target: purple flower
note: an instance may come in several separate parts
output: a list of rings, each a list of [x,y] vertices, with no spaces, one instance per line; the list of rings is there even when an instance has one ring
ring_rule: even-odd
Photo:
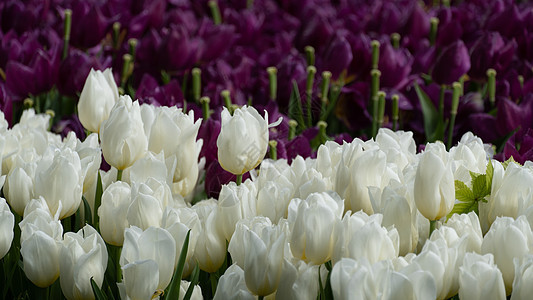
[[[208,197],[218,198],[222,185],[227,184],[232,181],[236,181],[236,176],[233,174],[224,170],[220,165],[216,159],[208,167],[206,164],[205,189],[206,193]],[[248,172],[243,175],[243,182],[250,177],[249,172]]]
[[[77,115],[73,114],[62,119],[53,127],[53,131],[61,135],[63,138],[67,136],[70,131],[74,131],[79,140],[84,140],[86,136],[85,130],[82,125]]]
[[[234,45],[233,44],[237,38],[234,27],[231,25],[222,24],[218,25],[214,25],[212,21],[206,18],[204,18],[198,29],[198,35],[201,39],[202,43],[200,50],[202,54],[200,58],[204,61],[211,61],[218,58]]]
[[[160,48],[159,63],[163,70],[181,70],[192,67],[198,60],[201,56],[201,40],[197,37],[191,37],[185,28],[173,25],[169,28],[162,29],[161,39],[162,41]]]
[[[408,75],[410,74],[413,61],[412,57],[406,49],[394,49],[389,42],[381,44],[380,52],[379,65],[378,67],[381,72],[380,85],[384,87],[402,89],[408,82]]]
[[[477,40],[471,49],[471,63],[472,67],[469,72],[470,77],[476,79],[486,79],[486,72],[489,68],[493,68],[499,73],[507,68],[513,59],[517,46],[516,42],[513,40],[509,42],[504,41],[504,40],[498,32],[487,32]]]
[[[458,40],[443,50],[437,59],[434,67],[432,71],[432,77],[435,82],[439,84],[450,84],[456,81],[470,69],[470,58],[466,47],[462,40]]]
[[[333,39],[329,44],[324,53],[322,61],[322,70],[326,70],[332,72],[332,79],[336,80],[343,71],[347,70],[347,69],[352,61],[353,57],[352,51],[350,45],[344,36],[336,34]]]
[[[502,160],[506,160],[512,157],[516,161],[521,164],[523,164],[527,161],[533,160],[533,129],[529,128],[523,135],[515,134],[507,141],[505,145],[502,153],[500,159]]]
[[[110,20],[103,15],[100,6],[96,5],[96,1],[90,1],[78,0],[70,3],[70,7],[72,11],[71,42],[70,40],[71,45],[82,48],[90,48],[100,43],[105,36],[110,25]]]
[[[149,103],[153,105],[160,106],[172,106],[183,107],[184,103],[184,98],[182,93],[181,88],[177,80],[172,80],[167,84],[161,87],[154,78],[148,74],[144,74],[138,87],[136,93],[135,97],[143,103]]]
[[[207,166],[214,162],[218,164],[217,160],[218,154],[218,148],[216,143],[218,136],[220,133],[221,125],[220,120],[216,120],[212,118],[207,119],[209,120],[204,120],[201,125],[198,134],[198,139],[203,139],[203,146],[200,153],[200,157],[206,157],[206,166]]]

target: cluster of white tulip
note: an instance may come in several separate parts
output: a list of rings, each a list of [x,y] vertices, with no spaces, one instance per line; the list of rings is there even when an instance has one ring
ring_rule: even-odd
[[[92,299],[91,278],[101,288],[108,263],[109,244],[120,249],[117,284],[122,299],[150,299],[168,287],[178,263],[181,248],[189,233],[183,278],[188,278],[196,266],[208,273],[219,271],[229,254],[233,264],[223,271],[216,287],[215,299],[254,299],[258,296],[274,299],[314,299],[329,285],[335,299],[445,299],[458,295],[463,299],[526,299],[533,293],[533,176],[533,163],[527,162],[524,166],[511,162],[507,165],[491,160],[491,148],[470,133],[465,134],[457,145],[448,151],[441,142],[429,144],[417,155],[412,133],[381,129],[375,139],[341,144],[329,141],[320,146],[315,159],[298,157],[290,164],[285,160],[263,160],[268,146],[268,120],[251,107],[237,108],[232,115],[224,109],[221,133],[217,142],[222,167],[238,176],[250,171],[252,177],[241,184],[232,183],[223,186],[219,198],[190,202],[201,180],[203,161],[198,155],[203,141],[196,139],[201,119],[195,122],[193,113],[185,114],[181,109],[140,105],[126,96],[119,96],[109,72],[91,71],[79,101],[80,120],[87,130],[95,131],[82,142],[72,133],[63,140],[48,131],[49,117],[26,110],[18,124],[8,130],[6,120],[0,120],[0,146],[4,200],[0,197],[0,257],[7,253],[14,238],[14,225],[20,226],[20,243],[24,274],[38,287],[48,287],[58,279],[66,299]],[[493,168],[490,196],[476,203],[476,212],[448,215],[456,203],[455,182],[460,181],[472,187],[470,172],[485,173],[489,163]],[[82,199],[86,199],[88,209],[99,217],[97,226],[85,225],[77,234],[62,226],[62,220],[85,208]],[[99,171],[102,155],[112,167],[108,172]],[[192,298],[202,298],[200,287],[195,286]],[[100,177],[103,188],[101,199],[96,194]],[[190,283],[181,281],[182,296]],[[12,211],[23,218],[17,225]]]

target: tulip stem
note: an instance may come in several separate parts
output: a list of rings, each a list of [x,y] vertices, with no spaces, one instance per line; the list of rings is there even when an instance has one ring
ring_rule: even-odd
[[[214,296],[216,292],[217,284],[218,284],[216,276],[214,273],[210,273],[210,279],[212,295]]]
[[[430,238],[432,233],[436,228],[436,220],[430,220],[430,229],[428,239]]]
[[[435,17],[432,17],[430,20],[430,30],[429,37],[430,45],[434,45],[436,41],[437,31],[438,29],[439,19]]]
[[[236,184],[239,185],[243,182],[242,181],[243,174],[238,174],[240,175],[236,175]]]
[[[192,75],[193,97],[195,101],[196,102],[200,101],[201,95],[201,69],[197,68],[193,68],[191,72],[193,74]]]
[[[378,69],[379,62],[380,46],[380,42],[377,40],[372,40],[371,43],[371,51],[372,57],[371,55],[372,63],[372,69]]]
[[[268,67],[267,70],[269,81],[269,90],[270,100],[274,101],[276,100],[277,92],[277,68],[275,67]]]
[[[305,50],[306,56],[307,65],[309,66],[313,66],[315,63],[315,51],[314,47],[310,46],[306,46],[304,50]]]
[[[203,117],[204,121],[207,121],[209,119],[210,115],[210,109],[209,105],[210,101],[210,98],[206,96],[200,98],[200,102],[202,106]]]
[[[277,146],[278,142],[275,140],[270,140],[269,142],[270,154],[270,158],[273,160],[277,160]]]
[[[221,24],[221,18],[220,9],[218,5],[217,1],[213,0],[209,0],[211,1],[208,1],[208,5],[211,11],[213,19],[214,24],[217,25]]]
[[[307,117],[308,127],[312,127],[312,93],[313,89],[314,77],[317,71],[315,66],[308,66],[307,69],[306,93],[307,103]]]
[[[289,122],[289,128],[288,139],[289,141],[293,139],[295,139],[294,138],[296,134],[296,127],[298,126],[298,122],[296,120],[292,120],[292,118]]]
[[[230,91],[228,90],[222,90],[220,94],[223,99],[224,103],[224,104],[228,110],[232,113],[232,104],[230,96]]]
[[[321,108],[321,116],[320,120],[325,121],[328,116],[327,115],[327,110],[328,94],[329,90],[330,80],[332,76],[332,73],[328,71],[324,71],[323,73],[322,71],[322,80],[320,96],[321,100],[322,107]]]
[[[72,10],[68,9],[67,9],[63,12],[65,13],[64,28],[64,42],[63,47],[62,58],[63,60],[67,57],[68,53],[70,39],[71,31]]]
[[[452,86],[453,87],[452,102],[452,107],[450,113],[450,120],[449,127],[447,144],[447,148],[448,150],[451,148],[452,144],[453,133],[454,125],[457,113],[458,105],[462,87],[460,83],[458,82],[454,82]]]
[[[378,130],[383,126],[385,110],[385,99],[386,95],[385,92],[381,91],[379,92],[378,93]]]
[[[392,33],[390,39],[391,37],[391,42],[392,46],[396,49],[399,49],[400,45],[400,43],[401,37],[399,33]]]
[[[122,177],[123,170],[117,170],[117,181],[121,181]]]
[[[258,300],[263,300],[264,298],[264,296],[258,296]]]

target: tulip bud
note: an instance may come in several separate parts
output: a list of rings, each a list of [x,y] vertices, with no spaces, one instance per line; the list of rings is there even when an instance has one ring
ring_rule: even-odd
[[[243,107],[234,111],[233,117],[225,107],[221,115],[221,131],[217,141],[219,163],[225,170],[236,175],[241,175],[257,167],[264,157],[268,147],[269,127],[278,125],[279,123],[268,125],[268,114],[265,110],[265,118],[261,117],[257,111],[252,107],[243,106]]]
[[[194,256],[194,258],[198,261],[200,269],[210,273],[217,271],[223,263],[226,255],[226,242],[219,225],[217,219],[219,217],[217,213],[217,203],[213,200],[205,200],[197,203],[192,207],[196,212],[200,220],[201,230],[196,245]]]
[[[306,201],[300,200],[294,219],[294,223],[290,240],[290,245],[292,253],[295,257],[316,264],[321,264],[326,262],[331,259],[334,243],[337,233],[335,228],[337,223],[341,222],[340,218],[344,210],[343,202],[337,194],[317,193],[313,193],[307,197]],[[294,199],[292,202],[300,199]]]
[[[494,263],[494,257],[490,253],[482,256],[476,253],[466,253],[461,268],[460,266],[459,282],[460,286],[459,291],[459,299],[505,299],[505,288],[501,272]]]
[[[67,299],[92,299],[94,296],[91,284],[91,278],[100,288],[102,285],[105,271],[107,267],[108,255],[106,245],[102,238],[94,228],[89,225],[87,225],[76,233],[68,232],[65,234],[63,244],[60,253],[60,282],[63,293]]]
[[[223,185],[219,196],[218,205],[218,213],[219,217],[218,221],[221,228],[227,241],[230,241],[234,231],[236,223],[240,220],[250,218],[256,216],[256,199],[257,191],[253,182],[248,181],[238,186],[233,182],[227,185]]]
[[[514,220],[508,217],[497,217],[490,229],[485,236],[481,246],[481,254],[492,253],[494,256],[494,261],[502,273],[507,295],[511,294],[515,271],[513,259],[521,259],[528,254],[532,253],[531,245],[533,244],[533,234],[525,216],[521,216]]]
[[[123,170],[131,165],[138,159],[145,155],[148,145],[147,137],[144,133],[143,121],[141,115],[139,104],[137,101],[133,102],[129,96],[122,96],[111,111],[109,118],[102,123],[100,135],[102,150],[105,160],[112,166],[119,170]]]
[[[6,202],[5,198],[0,198],[0,259],[6,255],[10,248],[13,240],[14,234],[14,224],[15,220],[14,216]]]
[[[100,231],[104,240],[108,243],[115,246],[122,246],[124,239],[124,231],[128,225],[126,217],[131,201],[131,191],[130,186],[125,182],[120,181],[110,184],[103,193],[101,200],[101,205],[98,209]]]
[[[528,255],[521,260],[517,258],[513,259],[515,270],[515,278],[513,282],[511,300],[519,299],[529,299],[533,292],[533,287],[531,283],[533,279],[533,255]]]
[[[437,220],[445,216],[452,210],[455,199],[455,191],[454,178],[448,153],[446,152],[444,144],[439,142],[432,144],[428,144],[425,151],[421,156],[417,169],[414,184],[414,197],[417,208],[421,212],[423,216],[432,221]]]
[[[92,132],[99,132],[102,122],[108,118],[111,111],[119,96],[118,92],[118,88],[113,77],[112,69],[107,69],[103,72],[98,70],[91,69],[81,93],[78,105],[78,116],[84,128]]]
[[[249,300],[253,300],[257,298],[248,290],[246,285],[244,275],[244,270],[236,264],[231,265],[220,278],[218,282],[217,288],[214,297],[215,300],[234,299]]]

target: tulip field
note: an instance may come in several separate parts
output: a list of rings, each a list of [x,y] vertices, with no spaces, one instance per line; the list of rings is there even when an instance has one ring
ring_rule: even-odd
[[[0,288],[1,299],[403,299],[530,299],[533,294],[533,7],[528,1],[498,0],[403,0],[399,1],[327,0],[160,0],[146,1],[124,0],[6,0],[0,2]]]

